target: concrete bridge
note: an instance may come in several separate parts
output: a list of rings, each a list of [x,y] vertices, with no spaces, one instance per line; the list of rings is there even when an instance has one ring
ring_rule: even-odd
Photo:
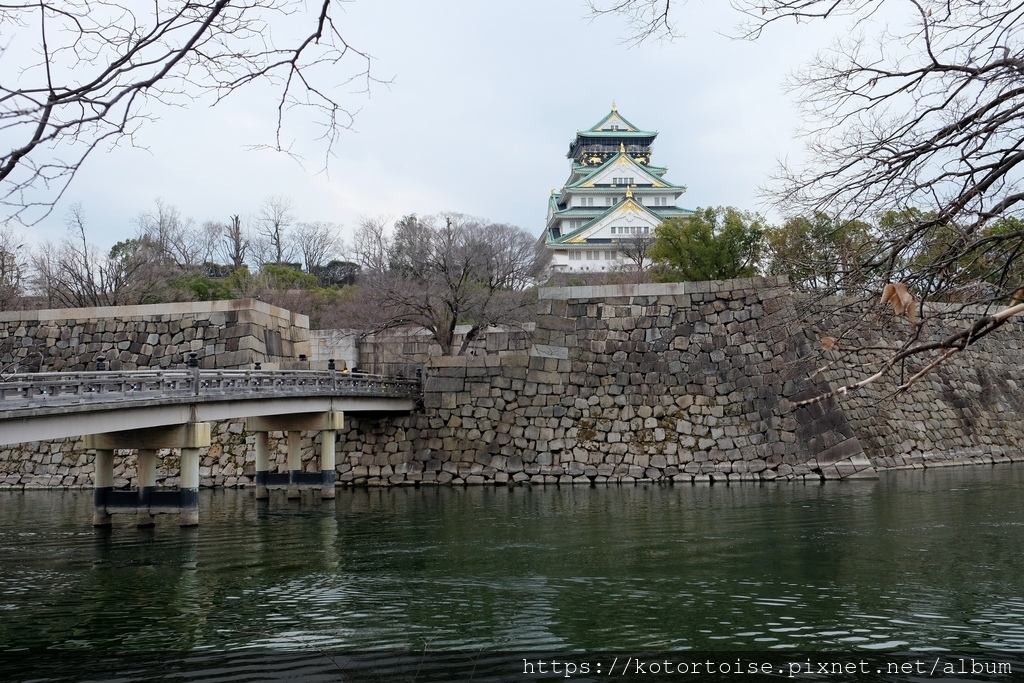
[[[289,497],[298,497],[301,488],[320,488],[323,498],[334,498],[335,434],[343,425],[344,413],[390,414],[411,412],[421,395],[418,380],[333,371],[189,370],[152,370],[111,372],[36,373],[7,376],[0,381],[0,445],[81,436],[86,436],[86,446],[96,451],[94,526],[110,525],[112,512],[134,512],[140,525],[151,525],[153,514],[180,513],[182,526],[198,525],[198,497],[200,450],[211,446],[211,421],[246,418],[246,428],[256,435],[256,497],[265,500],[272,485],[287,488]],[[138,449],[138,491],[113,490],[113,454],[116,449]],[[155,488],[157,450],[180,449],[180,489],[164,492]],[[302,473],[299,448],[301,431],[323,431],[320,473]],[[268,432],[287,432],[289,472],[278,476],[269,472]]]

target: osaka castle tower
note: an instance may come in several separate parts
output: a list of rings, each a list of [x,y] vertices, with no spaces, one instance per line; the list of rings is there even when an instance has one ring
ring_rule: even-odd
[[[652,240],[655,227],[666,219],[693,215],[693,211],[677,207],[676,202],[686,187],[669,183],[663,177],[668,168],[650,166],[651,148],[657,132],[640,130],[621,115],[614,104],[610,112],[593,127],[577,133],[567,155],[571,162],[570,176],[560,191],[551,190],[544,241],[551,252],[551,272],[595,272],[616,270],[631,265],[620,251],[628,241],[632,247]]]

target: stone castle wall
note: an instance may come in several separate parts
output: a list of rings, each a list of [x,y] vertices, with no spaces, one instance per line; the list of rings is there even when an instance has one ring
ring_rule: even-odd
[[[326,330],[311,330],[312,361],[324,364],[333,358],[338,368],[358,369],[376,374],[415,376],[417,370],[421,371],[431,359],[442,355],[440,347],[432,338],[428,330],[420,328],[401,328],[373,333],[364,333],[350,329]],[[534,324],[526,323],[521,326],[488,328],[469,344],[467,352],[470,356],[512,355],[529,352]],[[467,324],[456,327],[454,342],[460,348],[470,328]]]
[[[109,370],[182,367],[194,351],[202,368],[246,368],[259,361],[267,368],[296,361],[300,354],[310,355],[307,317],[255,300],[242,300],[73,309],[0,312],[0,362],[6,372],[71,371],[95,371],[97,358],[103,357]]]
[[[1024,403],[1021,323],[1013,323],[920,380],[909,394],[893,395],[896,386],[923,364],[919,360],[854,394],[793,409],[792,403],[822,394],[873,373],[885,354],[865,349],[904,342],[907,325],[876,309],[860,309],[874,332],[849,341],[841,332],[850,321],[835,302],[803,303],[781,280],[758,279],[657,285],[543,289],[529,352],[430,359],[425,373],[424,409],[415,415],[370,419],[348,416],[337,446],[337,481],[350,485],[660,482],[811,480],[871,477],[877,469],[1023,460],[1016,410]],[[19,453],[0,451],[0,486],[83,486],[91,483],[91,456],[69,442],[62,444],[27,444]],[[254,472],[253,437],[245,434],[240,423],[222,423],[214,428],[216,442],[201,465],[202,485],[248,485]],[[929,321],[925,334],[943,337],[962,323],[962,318]],[[315,472],[318,434],[304,435],[304,469]],[[134,475],[134,456],[128,455],[118,463],[118,485],[128,486]],[[161,461],[162,484],[174,484],[177,464],[172,456]],[[272,446],[277,466],[283,470],[286,447],[280,437]],[[823,349],[821,338],[834,335],[838,341],[833,351]]]
[[[340,445],[339,481],[360,484],[531,482],[733,481],[874,476],[871,466],[841,409],[834,399],[789,413],[780,408],[787,396],[828,390],[827,382],[807,380],[807,339],[794,324],[794,311],[785,284],[772,280],[752,279],[713,283],[548,289],[542,292],[530,355],[435,359],[426,378],[423,414],[386,423],[358,425]]]
[[[435,359],[428,372],[424,415],[383,423],[358,425],[339,446],[339,481],[357,484],[531,482],[674,481],[726,481],[863,477],[879,469],[1005,462],[1024,459],[1024,438],[1016,416],[1024,402],[1024,323],[1013,322],[918,380],[911,391],[897,394],[896,389],[935,356],[920,356],[854,393],[793,409],[792,405],[872,375],[910,335],[909,325],[885,309],[842,301],[802,302],[781,280],[755,279],[672,285],[564,288],[543,291],[530,354],[510,357]],[[945,338],[984,312],[936,308],[924,328],[922,340]],[[826,352],[821,339],[835,334],[838,346]]]
[[[982,339],[914,381],[908,392],[897,391],[940,354],[934,351],[896,365],[886,376],[842,398],[843,409],[867,455],[879,469],[1018,460],[1024,451],[1024,431],[1020,427],[1020,413],[1024,406],[1024,322],[1012,319],[990,336]],[[891,355],[912,340],[916,331],[905,318],[894,318],[891,307],[832,299],[797,306],[810,341],[810,359],[836,389],[856,382],[880,370]],[[977,319],[995,311],[940,304],[927,304],[919,342],[944,339],[969,328]],[[836,340],[833,350],[825,351],[819,342],[823,336]],[[848,330],[857,330],[851,339]]]

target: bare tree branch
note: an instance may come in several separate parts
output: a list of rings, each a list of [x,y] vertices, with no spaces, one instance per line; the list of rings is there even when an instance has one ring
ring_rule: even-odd
[[[235,214],[230,216],[228,224],[220,224],[219,236],[215,247],[217,256],[230,266],[234,271],[245,265],[251,249],[251,244],[249,236],[243,228],[241,215]]]
[[[652,39],[663,39],[672,40],[679,37],[671,20],[672,0],[587,0],[593,18],[609,15],[620,15],[624,17],[629,28],[629,34],[624,42],[634,44],[639,44]]]
[[[1018,293],[1024,290],[1024,1],[1013,0],[731,0],[742,18],[737,37],[755,39],[783,20],[819,26],[825,21],[841,20],[843,30],[835,45],[813,57],[789,79],[790,90],[803,109],[807,163],[781,168],[764,193],[789,220],[789,236],[801,239],[818,231],[814,250],[780,235],[774,246],[772,268],[797,274],[804,288],[826,283],[832,292],[849,294],[900,282],[923,312],[931,300],[1001,309],[994,316],[961,309],[976,319],[964,331],[944,340],[924,342],[920,325],[907,343],[896,349],[868,377],[834,392],[842,394],[874,381],[913,355],[925,359],[902,390],[1020,312]],[[598,5],[602,12],[621,13],[637,42],[672,33],[668,0],[614,0]],[[856,240],[838,239],[845,230],[828,234],[814,226],[800,226],[807,222],[857,226]]]
[[[295,250],[301,258],[306,272],[312,273],[334,258],[341,252],[343,245],[339,235],[340,226],[335,224],[321,221],[298,223],[291,236]]]
[[[480,332],[490,326],[520,322],[532,314],[532,299],[527,291],[542,271],[547,252],[532,235],[514,226],[490,223],[458,214],[445,214],[434,217],[407,216],[397,222],[393,235],[387,228],[386,220],[364,218],[356,234],[355,251],[363,271],[356,297],[350,306],[352,326],[373,332],[398,327],[418,326],[426,329],[446,354],[463,354]],[[464,323],[471,326],[459,350],[454,347],[456,326]]]
[[[307,115],[319,128],[326,164],[341,131],[351,127],[355,111],[343,104],[337,83],[341,74],[342,87],[358,81],[365,92],[376,82],[370,71],[371,57],[345,41],[332,15],[342,4],[337,0],[323,0],[313,9],[296,0],[205,1],[157,0],[146,5],[115,0],[65,0],[5,5],[0,9],[0,21],[16,28],[4,50],[5,68],[0,80],[0,133],[5,141],[0,163],[0,211],[28,225],[47,216],[93,151],[122,143],[135,144],[138,132],[159,106],[186,106],[198,100],[215,104],[255,82],[266,82],[276,88],[275,135],[271,148],[289,152],[282,135],[289,119]]]
[[[288,233],[288,229],[294,220],[294,204],[290,198],[280,197],[267,197],[264,202],[256,219],[257,229],[257,238],[252,245],[252,252],[260,266],[268,263],[282,264],[290,261],[294,255],[293,243]]]

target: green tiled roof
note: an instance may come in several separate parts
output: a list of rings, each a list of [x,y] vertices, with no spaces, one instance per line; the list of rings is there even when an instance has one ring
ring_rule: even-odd
[[[651,168],[641,165],[627,153],[620,152],[610,157],[597,167],[586,167],[591,171],[574,181],[570,178],[565,187],[581,190],[586,190],[590,188],[581,188],[580,185],[590,179],[621,158],[626,158],[639,173],[656,178],[660,182],[665,183],[666,187],[657,189],[686,189],[681,186],[677,186],[664,179],[661,174],[652,172]]]
[[[549,228],[545,234],[547,245],[561,245],[593,226],[597,222],[616,209],[621,208],[622,203],[615,206],[606,208],[593,218],[574,230],[557,238],[552,238]],[[672,218],[693,216],[695,211],[676,207],[648,207],[634,201],[636,206],[660,221]],[[560,212],[559,216],[564,216],[564,212]],[[588,209],[599,207],[584,207]]]
[[[623,133],[628,133],[632,136],[656,136],[658,132],[652,131],[645,131],[641,130],[618,113],[617,108],[613,107],[611,111],[596,124],[590,128],[584,131],[579,131],[578,134],[584,134],[588,136],[603,136],[620,135]],[[613,117],[618,119],[628,126],[628,130],[606,131],[600,129]]]

